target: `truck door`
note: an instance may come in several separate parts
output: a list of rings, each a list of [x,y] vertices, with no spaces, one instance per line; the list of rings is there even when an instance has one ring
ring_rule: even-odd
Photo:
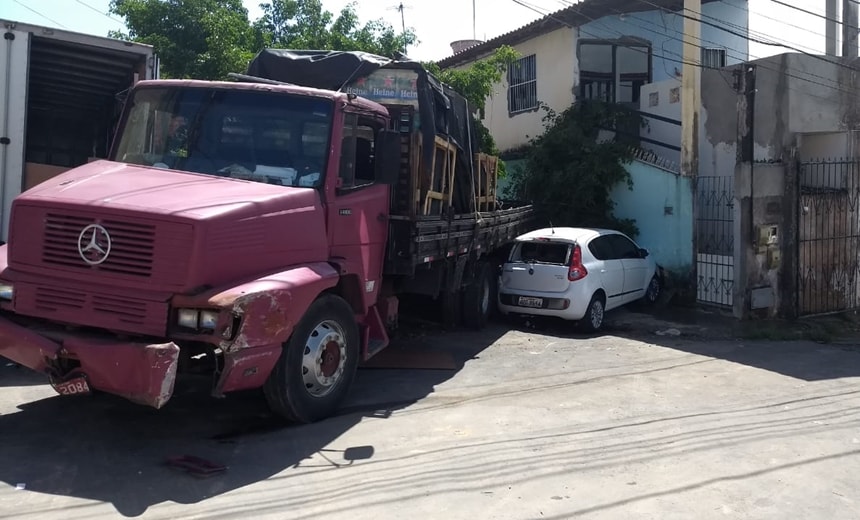
[[[374,176],[375,168],[374,146],[377,133],[385,127],[383,122],[370,117],[345,114],[344,134],[340,144],[339,176],[334,198],[328,205],[328,231],[332,257],[351,271],[359,275],[366,306],[375,304],[381,281],[385,246],[387,238],[389,205],[389,185],[375,182]]]
[[[21,191],[24,169],[27,93],[30,47],[30,33],[10,29],[4,28],[3,48],[0,52],[0,239],[5,243],[8,239],[9,220],[12,201]]]

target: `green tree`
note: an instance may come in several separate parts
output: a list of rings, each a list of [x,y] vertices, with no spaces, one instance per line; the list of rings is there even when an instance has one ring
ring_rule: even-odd
[[[111,0],[110,11],[126,20],[127,32],[112,32],[110,36],[153,45],[161,61],[161,72],[165,78],[226,79],[230,72],[243,72],[254,54],[266,47],[327,50],[359,50],[391,57],[417,41],[413,32],[397,33],[391,25],[377,19],[361,25],[354,4],[347,5],[337,17],[322,8],[321,0],[274,0],[260,5],[264,15],[252,24],[241,0]]]
[[[589,101],[580,101],[559,114],[545,107],[545,132],[530,141],[524,168],[512,172],[507,195],[516,199],[533,201],[556,226],[582,226],[611,227],[635,236],[639,233],[634,221],[617,219],[611,215],[615,204],[610,197],[610,192],[619,182],[626,182],[630,188],[633,183],[624,165],[633,159],[633,148],[619,136],[600,135],[605,130],[637,128],[642,125],[642,117],[620,105]]]
[[[224,79],[229,72],[242,72],[253,55],[255,42],[254,33],[241,0],[111,0],[109,11],[124,18],[128,29],[127,33],[112,33],[111,36],[154,45],[160,59],[162,76],[175,78]]]
[[[356,3],[351,3],[344,7],[336,17],[333,13],[324,9],[321,0],[273,0],[269,3],[259,4],[264,14],[254,25],[266,46],[281,48],[353,51],[361,51],[391,57],[417,42],[414,32],[408,29],[405,33],[397,33],[393,27],[381,20],[373,20],[362,25],[357,14]]]

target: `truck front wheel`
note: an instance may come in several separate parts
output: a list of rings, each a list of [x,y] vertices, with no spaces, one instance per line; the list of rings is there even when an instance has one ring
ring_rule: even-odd
[[[317,421],[332,415],[348,391],[357,369],[360,339],[352,308],[342,298],[332,295],[323,295],[312,304],[285,344],[279,360],[264,386],[264,392],[268,403],[273,412],[293,422],[308,423]]]

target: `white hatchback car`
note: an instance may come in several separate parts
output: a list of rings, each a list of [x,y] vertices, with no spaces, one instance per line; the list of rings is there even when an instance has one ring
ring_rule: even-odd
[[[610,230],[582,228],[548,228],[530,232],[516,238],[507,261],[503,266],[498,288],[498,304],[500,312],[505,315],[529,315],[552,316],[581,322],[588,330],[595,331],[603,326],[604,312],[639,299],[652,303],[657,301],[662,287],[662,272],[648,252],[622,233]]]

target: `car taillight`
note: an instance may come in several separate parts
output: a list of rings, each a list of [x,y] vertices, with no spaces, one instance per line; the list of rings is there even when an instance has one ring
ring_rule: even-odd
[[[582,262],[582,252],[580,246],[576,245],[574,248],[571,258],[568,276],[569,281],[576,281],[585,277],[589,273]]]

